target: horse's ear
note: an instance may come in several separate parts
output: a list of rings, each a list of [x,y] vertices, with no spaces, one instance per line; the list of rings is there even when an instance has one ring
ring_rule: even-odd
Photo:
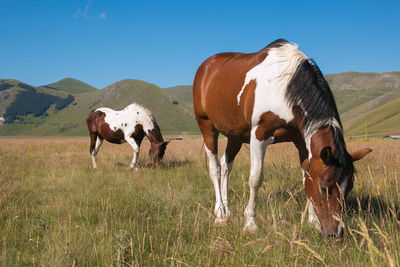
[[[167,146],[170,142],[170,140],[166,141],[162,144],[165,146]]]
[[[363,148],[365,149],[361,149],[357,151],[350,153],[351,157],[352,157],[353,161],[356,161],[361,159],[366,155],[371,152],[372,152],[372,149],[368,148]]]
[[[334,160],[334,158],[332,154],[332,150],[330,146],[327,146],[323,148],[320,153],[320,157],[326,165],[327,165],[331,164]]]

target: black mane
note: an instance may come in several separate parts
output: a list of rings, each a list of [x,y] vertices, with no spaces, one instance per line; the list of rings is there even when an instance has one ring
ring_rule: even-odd
[[[304,135],[307,135],[321,127],[329,125],[334,139],[335,151],[334,158],[336,159],[335,164],[337,177],[340,179],[345,175],[354,172],[354,169],[351,157],[347,151],[342,131],[342,126],[339,115],[333,95],[329,86],[315,62],[309,59],[305,58],[299,65],[288,85],[285,93],[285,97],[291,107],[299,107],[302,111],[305,117],[303,123]]]
[[[285,44],[290,43],[285,39],[281,39],[283,38],[279,39],[278,39],[274,41],[267,46],[260,50],[261,51],[266,51],[271,48],[276,48],[280,47]]]
[[[330,120],[335,119],[339,124],[342,127],[334,98],[330,88],[323,76],[320,70],[314,61],[305,58],[298,66],[286,90],[285,95],[286,99],[292,107],[299,106],[306,115],[304,123],[305,130],[313,124],[321,122],[326,125]]]

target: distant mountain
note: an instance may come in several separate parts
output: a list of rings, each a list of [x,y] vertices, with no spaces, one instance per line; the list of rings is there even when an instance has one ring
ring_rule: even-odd
[[[8,120],[7,117],[5,126],[0,127],[0,135],[87,135],[87,127],[85,123],[86,117],[90,111],[96,108],[105,106],[118,110],[134,102],[141,104],[151,110],[159,125],[163,133],[170,134],[181,134],[185,132],[199,132],[193,114],[192,108],[173,96],[167,95],[164,90],[152,84],[137,80],[122,80],[111,85],[101,90],[96,90],[84,93],[70,95],[64,91],[52,89],[48,87],[34,87],[26,85],[31,93],[33,98],[38,98],[34,93],[45,92],[55,94],[64,94],[66,99],[73,97],[73,101],[60,108],[62,103],[54,102],[48,106],[44,106],[40,112],[32,111],[19,114],[18,120]],[[14,85],[21,82],[15,81],[12,87],[19,89],[13,93],[15,101],[10,100],[7,105],[1,101],[3,109],[3,113],[0,112],[0,116],[7,114],[12,106],[25,106],[22,102],[18,100],[26,90]],[[0,88],[8,88],[0,92],[0,98],[3,91],[11,90],[8,85],[0,85]]]
[[[363,113],[400,97],[400,72],[373,73],[344,72],[344,73],[324,75],[334,93],[337,105],[343,121],[346,121],[352,119],[356,116],[363,114]],[[364,108],[359,107],[364,105]]]
[[[164,134],[200,133],[193,114],[192,91],[192,86],[178,86],[162,89],[153,84],[138,80],[123,80],[98,90],[82,82],[68,78],[46,86],[34,87],[16,80],[6,79],[0,79],[0,116],[6,117],[6,124],[0,128],[0,135],[87,135],[85,120],[88,113],[93,109],[104,106],[119,110],[133,102],[140,103],[152,111]],[[363,134],[366,127],[369,134],[390,132],[400,129],[400,72],[378,73],[368,73],[346,72],[347,73],[331,74],[325,76],[332,89],[344,127],[346,136]]]
[[[75,100],[74,96],[65,92],[52,89],[38,87],[34,87],[16,80],[7,79],[9,80],[2,79],[0,82],[0,116],[4,117],[5,121],[8,125],[18,123],[22,123],[31,127],[43,121],[46,117],[63,109]]]
[[[57,82],[42,86],[40,87],[43,87],[56,90],[60,90],[68,92],[74,94],[79,94],[87,92],[96,91],[97,89],[81,81],[71,78],[66,78]]]
[[[333,92],[340,115],[341,119],[344,124],[345,134],[349,136],[351,134],[357,135],[365,131],[365,125],[368,131],[376,133],[393,129],[400,130],[400,124],[397,119],[400,112],[396,108],[396,100],[400,99],[400,72],[374,73],[347,72],[336,74],[327,74],[325,77],[329,84]],[[192,86],[177,86],[165,89],[168,93],[180,99],[187,104],[193,105],[192,94]],[[398,115],[380,116],[389,112],[397,110]]]
[[[369,135],[377,134],[382,135],[390,134],[391,133],[400,132],[400,98],[395,100],[371,110],[345,122],[344,125],[348,135],[356,136],[365,134],[366,130]]]

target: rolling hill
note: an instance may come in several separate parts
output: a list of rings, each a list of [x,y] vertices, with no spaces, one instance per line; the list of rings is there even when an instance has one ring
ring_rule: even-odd
[[[65,91],[74,94],[78,94],[88,92],[96,91],[97,89],[81,81],[71,78],[66,78],[57,82],[42,86],[41,87]]]
[[[84,93],[74,94],[69,94],[63,90],[48,89],[50,87],[34,87],[24,84],[23,87],[29,87],[32,94],[30,97],[36,99],[39,92],[51,92],[54,94],[63,94],[70,98],[73,97],[73,101],[69,103],[60,109],[56,102],[44,107],[44,112],[42,106],[41,112],[28,111],[19,115],[17,120],[10,120],[6,118],[6,125],[0,128],[0,135],[87,135],[87,128],[85,121],[87,114],[94,109],[105,106],[118,110],[123,108],[133,102],[140,103],[152,111],[163,133],[172,134],[181,134],[187,132],[194,132],[198,131],[193,115],[192,108],[173,96],[167,95],[164,90],[152,84],[137,80],[122,80],[111,85],[101,90],[96,90]],[[4,112],[0,114],[4,116],[8,114],[10,108],[14,106],[18,106],[23,110],[24,103],[19,97],[25,90],[18,87],[12,86],[17,89],[14,93],[14,101],[10,100],[8,106],[2,102]],[[23,83],[16,81],[14,83],[18,85]],[[38,101],[30,101],[35,103]],[[6,89],[11,91],[11,88]]]
[[[325,77],[329,84],[333,92],[344,127],[346,135],[358,135],[364,133],[366,124],[367,130],[371,133],[381,133],[387,131],[391,131],[394,129],[400,130],[400,112],[395,106],[400,106],[399,102],[394,101],[400,99],[400,72],[374,73],[347,72],[337,74],[327,74]],[[179,98],[187,104],[193,106],[192,95],[192,86],[177,86],[166,88],[167,93]],[[397,114],[393,113],[390,117],[385,116],[393,110],[397,110]]]
[[[199,133],[192,106],[192,86],[177,86],[162,89],[153,84],[138,80],[127,79],[120,81],[99,90],[75,79],[68,78],[45,86],[35,87],[16,80],[6,79],[0,80],[0,116],[6,117],[6,125],[0,128],[0,135],[87,135],[85,120],[87,114],[93,109],[104,106],[119,110],[133,102],[140,103],[152,111],[163,132],[169,134]],[[369,134],[400,130],[400,72],[376,73],[368,73],[346,72],[347,73],[331,74],[325,76],[334,94],[345,130],[345,135],[360,135],[364,133],[366,126]]]
[[[384,135],[395,132],[400,130],[400,98],[395,100],[364,113],[358,116],[353,119],[344,122],[344,128],[346,129],[347,133],[353,136],[361,135],[365,134],[365,127],[367,127],[367,131],[369,135],[374,134]]]
[[[193,106],[193,99],[192,90],[192,86],[173,86],[175,87],[171,87],[165,88],[165,90],[168,94],[180,99],[185,103],[191,106]]]
[[[0,116],[4,117],[5,121],[9,124],[14,123],[12,124],[20,123],[33,125],[38,123],[55,111],[58,111],[63,109],[75,100],[74,96],[63,91],[40,87],[34,87],[16,80],[7,79],[7,80],[2,79],[0,82]]]

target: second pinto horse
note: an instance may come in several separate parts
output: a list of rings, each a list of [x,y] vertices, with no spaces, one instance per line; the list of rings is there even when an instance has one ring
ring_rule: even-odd
[[[140,149],[141,142],[146,135],[151,143],[149,154],[153,166],[158,166],[165,153],[166,147],[169,141],[164,141],[160,129],[150,111],[138,104],[133,103],[122,110],[117,111],[104,107],[91,111],[86,120],[89,131],[91,141],[90,146],[90,151],[92,158],[93,168],[97,167],[96,157],[100,147],[104,139],[111,143],[120,144],[126,142],[133,148],[133,158],[129,168],[136,168],[137,159]]]

